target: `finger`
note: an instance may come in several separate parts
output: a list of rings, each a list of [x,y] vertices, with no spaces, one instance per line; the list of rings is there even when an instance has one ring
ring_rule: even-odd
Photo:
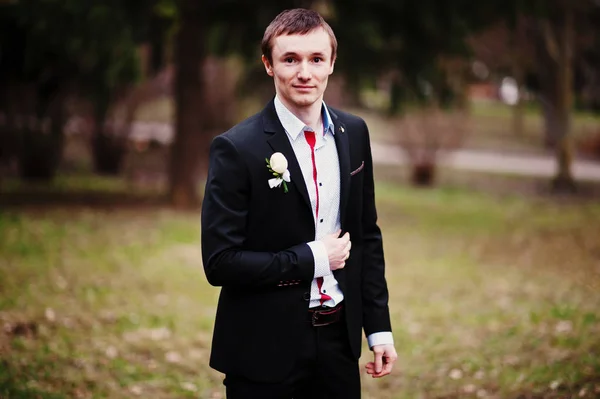
[[[374,362],[368,362],[365,366],[366,370],[368,374],[373,374],[375,373],[374,366],[375,368]]]
[[[394,365],[397,360],[397,354],[393,353],[389,355],[391,356],[384,356],[384,363],[388,363]]]
[[[383,365],[382,355],[383,354],[379,352],[375,352],[374,355],[375,372],[378,374],[381,373]]]
[[[349,237],[349,233],[347,232],[341,237],[340,238],[345,245],[350,240]]]
[[[384,376],[391,374],[388,372],[381,371],[383,372],[378,374],[373,374],[372,377],[375,378],[379,378],[386,377]]]
[[[379,373],[377,373],[373,371],[372,373],[367,373],[370,374],[371,374],[372,378],[380,378],[385,376],[391,373],[387,371],[384,370],[386,369],[381,369],[383,370]]]
[[[383,355],[383,368],[381,372],[374,375],[372,376],[375,378],[379,378],[387,375],[391,373],[393,369],[395,363],[397,359],[398,358],[394,355],[393,355],[389,357]]]
[[[380,373],[376,373],[375,370],[373,370],[370,372],[367,371],[367,374],[371,375],[371,377],[376,379],[379,378],[383,377],[386,374]]]
[[[384,359],[383,369],[381,373],[383,375],[385,375],[390,374],[393,368],[395,362]]]
[[[352,246],[350,241],[349,241],[346,246],[345,249],[346,252],[350,252],[351,248],[351,246]]]

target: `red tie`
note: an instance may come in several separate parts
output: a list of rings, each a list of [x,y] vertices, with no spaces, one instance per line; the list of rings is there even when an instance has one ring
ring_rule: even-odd
[[[316,143],[316,135],[314,131],[305,130],[304,132],[306,140],[309,145],[311,149],[311,157],[313,169],[313,181],[315,186],[316,194],[316,211],[315,213],[316,219],[318,222],[319,206],[319,193],[317,176],[317,172],[314,147]],[[321,297],[320,299],[320,303],[322,306],[324,302],[331,299],[331,297],[321,291],[323,283],[323,277],[317,277],[317,283],[319,292]]]

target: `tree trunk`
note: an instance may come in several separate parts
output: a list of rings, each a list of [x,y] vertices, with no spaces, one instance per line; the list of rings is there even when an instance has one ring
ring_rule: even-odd
[[[166,61],[165,52],[165,37],[169,22],[164,18],[153,13],[150,19],[149,39],[150,49],[150,58],[148,61],[148,73],[150,76],[154,76],[160,72],[165,66]]]
[[[436,167],[435,162],[423,162],[412,164],[411,177],[411,183],[416,186],[421,187],[430,187],[434,185],[436,173]]]
[[[524,103],[521,97],[521,90],[525,86],[519,85],[519,98],[514,106],[513,113],[513,122],[512,120],[514,134],[518,137],[523,137],[525,128],[524,125]]]
[[[201,74],[201,68],[205,55],[204,40],[205,30],[202,6],[202,2],[197,0],[183,0],[180,7],[181,19],[181,24],[175,39],[175,91],[176,132],[171,151],[169,184],[170,188],[169,193],[171,204],[177,208],[192,208],[198,206],[197,176],[201,158],[205,158],[208,152],[206,143],[202,141],[203,131],[202,116],[203,108],[203,84]]]
[[[35,118],[34,126],[25,128],[21,133],[22,147],[19,158],[19,172],[21,180],[34,181],[52,181],[57,171],[60,162],[64,139],[62,129],[64,120],[47,117],[41,118]]]
[[[513,133],[518,137],[523,137],[524,133],[524,105],[522,93],[525,86],[524,83],[524,75],[523,68],[519,61],[516,48],[513,48],[512,63],[512,72],[517,85],[518,94],[517,101],[513,108]]]
[[[115,176],[120,173],[125,155],[126,138],[118,132],[112,131],[108,132],[106,126],[109,104],[107,97],[100,97],[95,100],[94,111],[94,130],[92,140],[92,158],[94,171],[101,175]]]
[[[544,132],[543,145],[547,148],[554,148],[558,141],[559,133],[559,129],[558,116],[556,110],[557,97],[556,90],[556,82],[547,82],[545,88],[542,88],[543,94],[541,99],[542,105],[542,109],[544,120]],[[551,75],[555,77],[555,74]]]
[[[509,26],[511,57],[510,56],[512,74],[516,82],[518,92],[517,101],[513,108],[513,118],[512,122],[514,135],[518,137],[522,137],[524,133],[524,106],[522,93],[525,86],[523,58],[521,55],[519,47],[520,31],[521,25],[518,13],[515,10],[513,23]]]
[[[92,149],[93,163],[95,172],[101,175],[116,176],[120,174],[125,156],[126,148],[125,138],[114,134],[108,134],[103,131],[103,126],[96,127],[100,130],[92,139]]]
[[[555,148],[558,166],[557,173],[553,183],[554,188],[562,191],[567,190],[572,191],[575,187],[574,180],[572,174],[571,167],[573,156],[573,144],[570,132],[571,126],[571,117],[573,97],[573,54],[574,38],[573,11],[571,6],[567,4],[564,9],[562,25],[558,31],[559,36],[558,41],[558,65],[556,107],[557,120],[558,124],[557,139]]]
[[[539,40],[537,47],[538,58],[537,62],[540,67],[537,72],[540,80],[540,100],[542,107],[544,119],[544,132],[543,143],[546,148],[554,148],[560,135],[559,130],[558,116],[556,106],[558,102],[557,97],[559,96],[558,83],[558,56],[557,43],[555,37],[555,26],[548,21],[544,21],[539,23]]]
[[[18,156],[18,166],[20,179],[34,181],[51,181],[57,172],[61,159],[64,140],[63,129],[65,121],[64,106],[65,94],[57,90],[45,96],[40,96],[39,86],[36,91],[35,98],[31,103],[36,103],[34,112],[25,115],[21,114],[19,118],[21,122],[15,127],[19,130],[20,144]]]

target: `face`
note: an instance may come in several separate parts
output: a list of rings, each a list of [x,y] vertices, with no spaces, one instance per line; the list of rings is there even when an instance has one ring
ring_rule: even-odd
[[[292,112],[307,109],[316,103],[320,106],[327,84],[329,75],[333,72],[334,66],[330,37],[321,27],[303,35],[298,34],[290,35],[282,35],[273,39],[272,48],[272,64],[264,56],[262,57],[267,73],[274,78],[276,91],[283,104]]]

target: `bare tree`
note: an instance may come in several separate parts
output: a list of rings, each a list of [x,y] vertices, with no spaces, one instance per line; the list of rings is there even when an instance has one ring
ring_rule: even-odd
[[[197,0],[182,0],[180,8],[180,26],[175,38],[175,66],[176,64],[174,91],[175,101],[175,118],[176,132],[171,152],[169,180],[170,184],[169,194],[172,205],[178,208],[192,208],[198,205],[199,201],[196,178],[201,159],[208,151],[208,139],[204,135],[202,119],[205,113],[205,106],[203,92],[204,88],[200,70],[206,55],[205,46],[205,37],[206,29],[203,10],[204,2]]]
[[[555,1],[554,7],[547,18],[539,18],[538,23],[538,54],[540,63],[541,99],[544,111],[546,128],[546,143],[555,147],[558,166],[556,176],[553,182],[554,188],[561,190],[573,190],[575,186],[571,168],[574,150],[571,129],[571,118],[573,103],[573,67],[575,38],[574,25],[575,6],[570,1]]]
[[[435,105],[405,114],[399,121],[400,143],[408,157],[411,170],[410,178],[412,183],[419,186],[430,186],[434,184],[436,176],[438,158],[443,155],[460,147],[463,143],[469,130],[468,126],[469,120],[467,112],[463,110],[444,111]]]

